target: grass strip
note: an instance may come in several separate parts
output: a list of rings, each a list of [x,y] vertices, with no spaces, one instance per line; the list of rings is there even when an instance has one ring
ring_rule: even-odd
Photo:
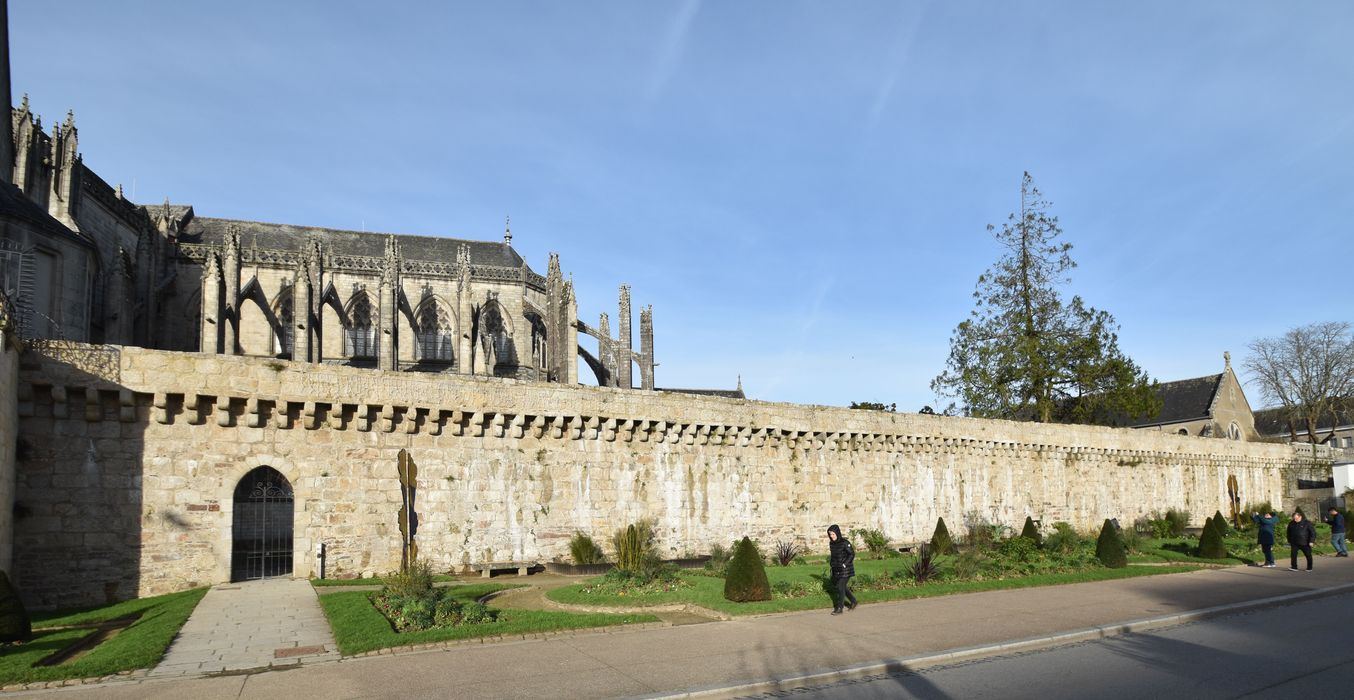
[[[651,596],[602,596],[583,593],[586,583],[562,588],[547,593],[547,597],[560,603],[602,606],[622,606],[626,607],[678,603],[689,603],[735,615],[763,614],[828,608],[833,604],[826,593],[807,596],[746,603],[734,603],[723,598],[723,579],[703,576],[689,576],[690,587]],[[1099,568],[1082,571],[1039,574],[1012,578],[929,583],[888,590],[856,591],[857,598],[863,602],[882,602],[965,593],[1090,582],[1195,571],[1201,567],[1184,566],[1130,566],[1118,569]],[[768,576],[774,584],[777,579],[794,580],[784,573],[796,567],[768,568]],[[857,573],[866,573],[869,563],[857,563]]]
[[[346,656],[386,648],[489,636],[527,634],[658,621],[656,617],[646,614],[576,613],[511,609],[497,609],[497,621],[490,623],[404,633],[395,632],[388,620],[371,604],[369,591],[348,591],[323,595],[319,600],[334,633],[340,652]],[[471,602],[488,593],[512,587],[498,584],[473,584],[453,588],[453,597]]]
[[[385,580],[381,577],[367,578],[336,579],[332,578],[322,579],[313,578],[309,580],[312,586],[317,588],[328,587],[385,585]],[[433,576],[433,582],[438,583],[459,581],[457,577],[443,574]]]
[[[131,670],[151,667],[160,662],[166,650],[207,589],[201,588],[182,592],[80,610],[33,614],[34,639],[26,644],[9,646],[0,653],[0,685],[81,678],[100,677]],[[140,613],[140,617],[130,626],[79,658],[52,667],[33,667],[35,663],[75,641],[96,632],[92,629],[50,629],[58,626],[87,624],[111,620]]]

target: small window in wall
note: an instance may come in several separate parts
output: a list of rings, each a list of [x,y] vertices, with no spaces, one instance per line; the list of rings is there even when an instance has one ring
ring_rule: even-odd
[[[1187,429],[1183,428],[1182,428],[1177,431],[1177,434],[1182,435],[1186,435],[1186,437],[1189,433]]]
[[[1232,422],[1229,427],[1228,432],[1228,438],[1232,440],[1241,440],[1241,431],[1239,426],[1236,422]]]
[[[1344,448],[1349,448],[1354,447],[1354,437],[1345,437],[1342,444]]]

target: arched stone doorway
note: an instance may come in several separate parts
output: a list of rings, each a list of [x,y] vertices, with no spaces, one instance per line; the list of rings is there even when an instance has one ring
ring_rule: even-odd
[[[231,581],[239,581],[291,575],[293,570],[293,530],[294,498],[291,485],[281,473],[268,466],[260,466],[244,476],[235,487],[233,509]]]

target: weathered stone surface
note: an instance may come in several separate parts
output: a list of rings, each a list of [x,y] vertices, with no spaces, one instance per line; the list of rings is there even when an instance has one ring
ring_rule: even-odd
[[[67,605],[164,592],[229,579],[234,488],[248,471],[265,464],[283,473],[295,490],[294,574],[316,573],[315,545],[325,543],[329,576],[391,571],[399,565],[397,453],[406,448],[418,463],[419,553],[441,571],[487,562],[566,559],[568,537],[579,530],[605,542],[615,529],[642,517],[655,519],[661,550],[671,556],[703,552],[747,534],[767,542],[785,539],[818,546],[826,524],[878,528],[900,543],[925,539],[939,515],[959,525],[968,512],[1014,527],[1030,515],[1047,523],[1063,519],[1085,528],[1113,516],[1126,523],[1155,509],[1185,508],[1201,517],[1224,505],[1227,475],[1236,474],[1246,499],[1282,501],[1295,472],[1329,464],[1329,453],[1299,455],[1292,447],[1108,428],[1048,425],[866,411],[462,376],[388,372],[241,357],[207,356],[123,347],[117,350],[117,371],[93,375],[65,361],[60,352],[26,357],[18,380],[31,388],[34,413],[17,421],[32,449],[18,468],[17,498],[27,515],[15,522],[17,579],[36,605]],[[76,408],[61,416],[54,409],[61,393],[72,403],[91,395],[108,397],[109,418]],[[259,388],[245,398],[235,390],[243,383]]]

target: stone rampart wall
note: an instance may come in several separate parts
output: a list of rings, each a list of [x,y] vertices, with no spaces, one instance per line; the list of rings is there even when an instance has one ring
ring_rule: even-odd
[[[26,516],[16,524],[16,552],[23,589],[40,606],[160,593],[229,579],[234,488],[244,474],[263,464],[279,470],[295,489],[295,575],[316,572],[315,546],[326,544],[330,577],[386,572],[399,564],[397,453],[407,448],[419,466],[418,539],[421,555],[442,571],[491,562],[565,560],[570,536],[579,530],[606,544],[613,529],[643,517],[654,518],[665,555],[696,554],[747,534],[764,541],[795,540],[819,550],[826,525],[879,528],[898,543],[928,538],[938,515],[959,529],[967,512],[1017,528],[1026,515],[1090,528],[1109,516],[1128,522],[1155,509],[1186,508],[1199,520],[1225,504],[1227,475],[1236,474],[1245,500],[1281,500],[1293,470],[1329,465],[1329,454],[1297,457],[1291,447],[1082,426],[1059,426],[843,409],[461,376],[439,376],[146,349],[49,343],[24,355],[18,411],[31,454],[19,465],[18,499]]]

